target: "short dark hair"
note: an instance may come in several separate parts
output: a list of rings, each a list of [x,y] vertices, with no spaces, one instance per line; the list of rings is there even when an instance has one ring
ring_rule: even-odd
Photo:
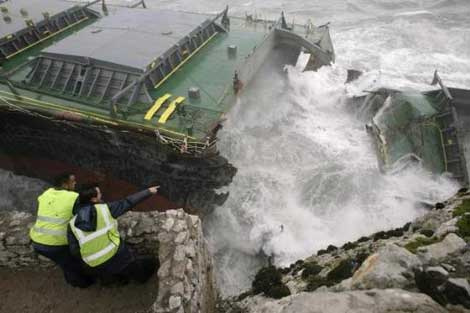
[[[71,176],[75,175],[74,174],[69,172],[64,172],[66,173],[62,173],[54,178],[54,186],[59,188],[63,186],[65,184],[69,182]]]
[[[91,202],[91,198],[99,196],[96,188],[100,187],[96,184],[87,184],[82,186],[81,186],[79,194],[79,201],[80,205],[84,205],[92,203]]]

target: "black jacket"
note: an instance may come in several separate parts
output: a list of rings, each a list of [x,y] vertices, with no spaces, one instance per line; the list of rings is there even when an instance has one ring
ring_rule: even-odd
[[[122,200],[106,203],[108,205],[111,215],[115,218],[117,218],[125,213],[139,203],[147,199],[152,195],[148,189],[131,195]],[[76,212],[77,217],[75,221],[75,226],[80,229],[88,232],[96,230],[96,210],[94,205],[87,204],[89,205],[80,206]],[[81,259],[79,244],[72,231],[69,225],[67,234],[70,252],[74,256]],[[129,254],[122,239],[119,248],[116,254],[112,259],[104,263],[107,263],[118,256],[125,254]]]

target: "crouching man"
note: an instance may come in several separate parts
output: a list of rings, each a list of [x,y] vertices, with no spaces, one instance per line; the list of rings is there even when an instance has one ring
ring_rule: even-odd
[[[125,283],[131,280],[144,284],[156,270],[157,262],[154,256],[137,256],[129,249],[121,238],[118,229],[117,218],[142,201],[157,193],[159,187],[152,187],[129,196],[121,201],[102,203],[102,195],[99,187],[94,186],[83,189],[79,196],[80,207],[69,223],[68,234],[69,246],[72,254],[82,259],[84,263],[88,265],[93,276],[99,277],[104,284],[114,282],[121,282]]]
[[[34,250],[39,254],[50,259],[58,265],[63,271],[66,282],[75,287],[85,288],[93,283],[93,278],[87,275],[80,260],[72,256],[69,250],[67,238],[67,226],[78,206],[77,203],[78,194],[74,192],[76,183],[75,175],[70,173],[64,173],[56,178],[56,182],[54,187],[48,189],[38,197],[38,209],[36,222],[30,231],[30,236]]]

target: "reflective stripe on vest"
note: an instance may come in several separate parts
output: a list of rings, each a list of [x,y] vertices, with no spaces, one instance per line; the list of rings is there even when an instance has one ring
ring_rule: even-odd
[[[68,244],[67,237],[67,225],[71,218],[74,204],[78,196],[77,193],[65,190],[58,190],[51,187],[38,197],[38,215],[35,223],[30,232],[30,238],[35,242],[40,244],[53,246],[66,245]]]
[[[80,247],[80,253],[84,262],[90,266],[95,267],[105,262],[114,256],[118,249],[120,241],[117,225],[117,221],[113,218],[106,204],[95,204],[97,221],[96,222],[96,230],[91,232],[87,232],[75,227],[76,215],[70,222],[70,227],[78,242]]]

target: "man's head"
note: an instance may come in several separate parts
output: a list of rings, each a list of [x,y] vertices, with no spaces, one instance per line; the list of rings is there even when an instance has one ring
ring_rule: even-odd
[[[70,173],[63,173],[55,178],[55,187],[59,189],[63,189],[71,191],[75,190],[76,184],[76,179],[74,174]]]
[[[79,201],[81,205],[89,204],[93,204],[100,203],[102,199],[102,195],[100,189],[97,185],[88,185],[83,187],[79,194]]]

